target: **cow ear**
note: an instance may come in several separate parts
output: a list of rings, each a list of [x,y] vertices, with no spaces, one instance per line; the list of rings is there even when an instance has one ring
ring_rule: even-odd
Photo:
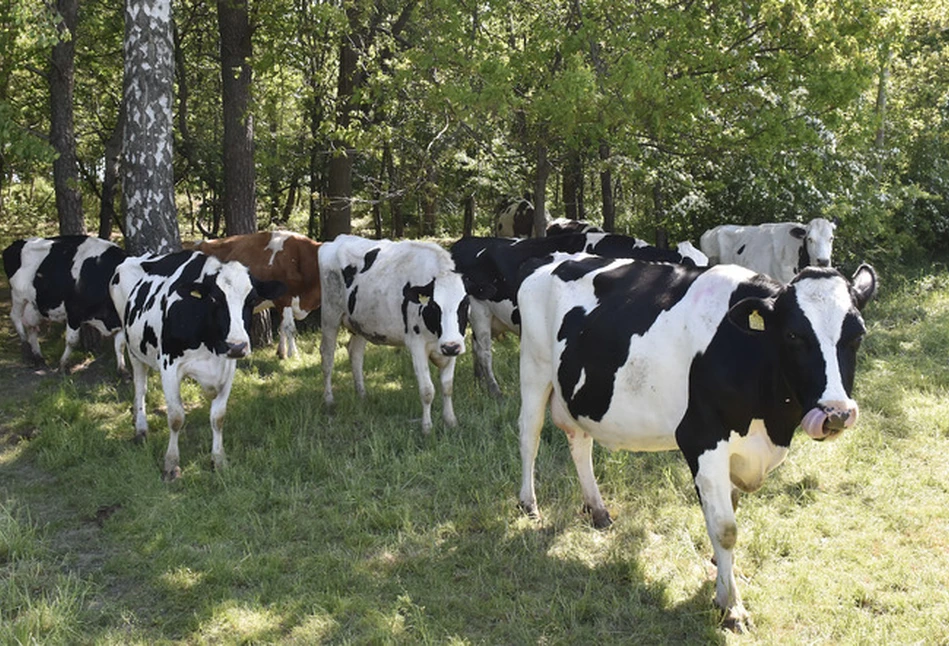
[[[765,332],[773,320],[773,300],[750,297],[742,300],[729,309],[727,317],[731,323],[747,334],[760,334]]]
[[[277,280],[268,280],[266,281],[258,280],[251,275],[251,282],[258,296],[261,301],[268,300],[273,300],[282,296],[287,292],[287,286],[284,282]]]
[[[852,283],[858,309],[862,310],[867,303],[872,299],[876,292],[877,284],[877,279],[875,271],[871,265],[862,263],[853,276]]]
[[[797,239],[804,239],[806,235],[807,231],[805,227],[797,226],[790,229],[790,235]]]

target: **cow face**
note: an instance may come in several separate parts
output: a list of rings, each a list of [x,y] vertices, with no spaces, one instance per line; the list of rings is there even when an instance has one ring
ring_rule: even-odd
[[[804,244],[801,251],[802,255],[800,266],[802,268],[806,266],[827,267],[831,266],[831,260],[836,224],[822,218],[815,218],[809,222],[807,226],[795,231],[800,233],[799,237],[803,238]]]
[[[234,358],[246,356],[250,351],[249,328],[254,307],[264,300],[279,297],[286,288],[278,281],[258,281],[252,278],[244,266],[236,262],[229,262],[220,266],[218,271],[205,274],[199,280],[192,282],[182,282],[174,287],[178,299],[169,301],[164,328],[170,332],[162,347],[174,357],[176,346],[192,347],[196,342],[204,345],[214,353]]]
[[[777,347],[781,374],[805,412],[801,425],[810,436],[818,440],[832,438],[856,422],[859,407],[851,397],[856,365],[856,353],[866,329],[860,312],[876,291],[876,274],[868,264],[858,268],[851,285],[837,271],[826,269],[805,269],[774,299],[747,298],[732,307],[728,315],[730,320],[749,334],[768,334]]]
[[[414,332],[419,335],[425,330],[437,339],[437,349],[440,354],[446,356],[456,356],[464,353],[464,338],[468,315],[468,298],[461,276],[453,273],[441,276],[424,285],[413,285],[407,282],[403,288],[403,301],[402,310],[406,333]]]

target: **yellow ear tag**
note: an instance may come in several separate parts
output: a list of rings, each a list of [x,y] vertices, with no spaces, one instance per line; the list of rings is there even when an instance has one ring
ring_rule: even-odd
[[[765,323],[763,318],[757,310],[753,310],[749,316],[748,323],[750,329],[757,331],[765,331]]]
[[[202,298],[202,294],[197,290],[192,290],[189,295],[195,298],[200,299]]]
[[[430,299],[431,298],[425,295],[419,295],[419,302],[422,306],[427,305]]]

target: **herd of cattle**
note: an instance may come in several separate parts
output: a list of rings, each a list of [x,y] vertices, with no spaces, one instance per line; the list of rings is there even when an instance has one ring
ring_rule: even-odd
[[[179,384],[188,376],[214,394],[210,409],[213,465],[225,466],[222,426],[237,361],[250,352],[249,325],[253,310],[273,306],[280,312],[279,355],[295,354],[294,321],[319,307],[325,403],[333,404],[331,377],[340,325],[349,331],[348,350],[357,393],[364,397],[363,360],[367,342],[405,346],[411,355],[423,409],[422,432],[432,429],[431,407],[435,394],[428,363],[438,366],[444,424],[457,424],[452,401],[455,360],[464,352],[467,323],[471,323],[475,373],[493,395],[502,394],[491,364],[491,336],[507,330],[520,335],[520,449],[522,460],[521,507],[535,517],[534,466],[546,410],[567,435],[586,504],[598,528],[612,523],[592,471],[593,440],[613,449],[652,451],[679,449],[691,469],[718,567],[715,599],[728,624],[741,629],[748,619],[733,575],[737,493],[759,489],[766,475],[783,461],[797,426],[817,441],[833,437],[856,422],[859,407],[851,397],[857,350],[866,329],[860,312],[876,291],[876,273],[863,264],[849,280],[829,266],[834,224],[818,218],[809,225],[718,226],[701,236],[702,253],[687,243],[674,252],[571,221],[555,221],[544,238],[462,238],[447,250],[430,242],[374,240],[345,235],[321,244],[289,231],[267,232],[203,242],[168,255],[131,257],[111,242],[82,236],[19,240],[2,252],[11,289],[13,323],[26,351],[35,361],[43,361],[37,336],[43,320],[66,322],[66,347],[58,365],[64,369],[84,323],[113,336],[118,369],[124,371],[126,349],[132,370],[136,438],[148,432],[144,401],[149,368],[160,374],[170,432],[163,477],[173,480],[179,473],[178,433],[185,422]]]

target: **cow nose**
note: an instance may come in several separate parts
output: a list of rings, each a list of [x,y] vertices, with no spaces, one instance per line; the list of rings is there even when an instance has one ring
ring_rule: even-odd
[[[227,342],[227,349],[228,347],[227,356],[230,358],[241,358],[246,356],[249,352],[249,346],[248,342],[232,343]]]
[[[830,265],[830,260],[828,259],[819,259],[815,262],[818,267],[829,267]]]
[[[462,345],[458,343],[453,342],[451,343],[445,343],[440,346],[440,350],[442,355],[447,356],[458,356],[461,352]]]
[[[851,405],[842,402],[840,403],[832,403],[820,406],[821,410],[825,413],[827,417],[824,423],[824,428],[828,433],[835,434],[845,429],[851,427],[857,420],[858,410],[855,404]]]

